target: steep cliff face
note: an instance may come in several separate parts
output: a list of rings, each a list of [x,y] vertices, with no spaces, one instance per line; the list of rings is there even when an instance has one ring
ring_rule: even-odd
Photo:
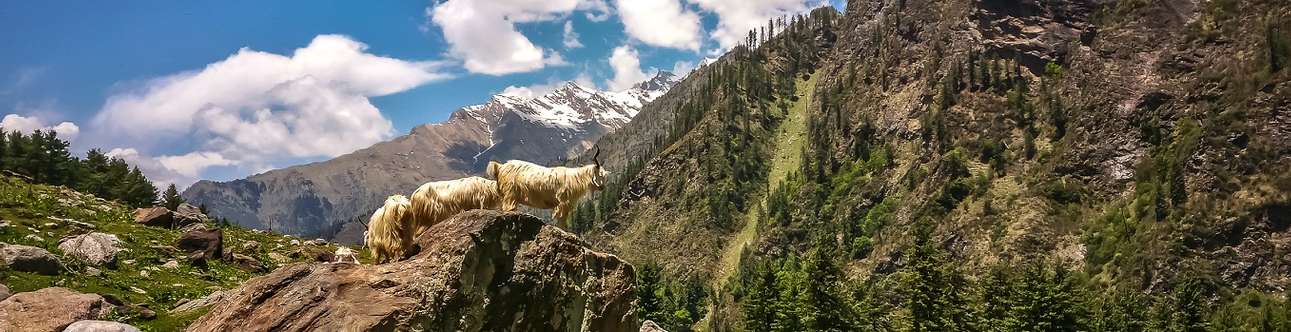
[[[213,307],[210,312],[188,327],[188,331],[396,331],[415,330],[438,331],[636,331],[639,325],[635,315],[634,268],[615,256],[591,251],[575,236],[527,215],[477,210],[465,212],[424,232],[417,242],[422,251],[407,260],[381,265],[333,264],[301,264],[285,267],[266,276],[250,280]]]
[[[655,77],[631,89],[618,92],[601,91],[571,82],[543,96],[497,95],[485,104],[465,107],[454,112],[446,122],[415,127],[409,134],[331,160],[276,170],[229,182],[200,181],[184,191],[184,197],[195,204],[205,204],[212,214],[232,220],[244,226],[309,237],[333,238],[346,243],[357,243],[362,236],[361,224],[351,220],[365,217],[388,195],[397,193],[408,194],[422,183],[482,174],[484,164],[490,160],[522,159],[544,164],[566,159],[586,150],[596,139],[625,125],[648,102],[664,94],[677,80],[671,73],[661,72]]]

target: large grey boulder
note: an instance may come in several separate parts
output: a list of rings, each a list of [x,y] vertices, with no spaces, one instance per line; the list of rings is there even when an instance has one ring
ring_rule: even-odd
[[[21,245],[13,245],[0,243],[0,265],[17,271],[38,273],[45,275],[59,275],[64,269],[63,264],[52,254],[44,249],[36,247]]]
[[[0,302],[0,331],[59,332],[76,321],[104,318],[113,312],[114,306],[107,302],[101,295],[80,293],[69,289],[58,287],[52,287],[30,292],[18,293]]]
[[[102,265],[114,263],[118,252],[123,250],[121,247],[122,242],[116,235],[104,233],[95,232],[76,236],[62,241],[58,246],[65,254],[88,264],[95,265]]]
[[[141,332],[141,330],[133,326],[126,324],[117,322],[96,320],[81,320],[70,325],[62,332]]]

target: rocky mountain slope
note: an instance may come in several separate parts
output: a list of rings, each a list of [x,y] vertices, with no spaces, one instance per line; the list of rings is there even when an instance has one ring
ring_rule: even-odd
[[[642,317],[658,320],[669,329],[774,330],[975,330],[990,326],[1013,330],[1128,330],[1215,327],[1258,330],[1262,326],[1291,326],[1283,293],[1289,286],[1287,207],[1291,206],[1290,143],[1291,75],[1291,7],[1279,1],[886,1],[854,0],[840,17],[824,9],[775,27],[778,36],[732,52],[673,89],[696,91],[673,99],[671,110],[650,125],[653,135],[609,135],[597,143],[609,147],[644,146],[642,155],[620,158],[624,176],[582,208],[576,223],[594,246],[625,258],[647,277]]]
[[[397,331],[412,330],[439,331],[636,331],[640,324],[635,316],[634,269],[617,257],[589,250],[577,237],[530,215],[479,210],[462,213],[426,231],[417,241],[422,250],[410,259],[384,265],[327,264],[297,264],[247,282],[189,327],[189,331],[271,330],[282,331]]]
[[[130,324],[147,331],[172,331],[180,329],[203,313],[206,305],[218,301],[222,291],[283,265],[321,259],[330,261],[336,249],[334,245],[230,226],[222,227],[214,224],[194,207],[183,205],[176,212],[160,207],[136,211],[124,205],[60,187],[31,184],[12,177],[0,176],[0,331],[60,331],[77,321],[89,321],[80,325],[105,325],[92,320],[111,320]]]
[[[446,122],[415,127],[409,134],[331,160],[270,171],[243,179],[225,182],[201,181],[186,189],[182,196],[195,204],[205,204],[214,215],[230,219],[242,226],[310,237],[336,238],[346,243],[356,243],[361,236],[361,224],[349,221],[365,217],[387,196],[394,193],[408,193],[424,182],[481,174],[488,160],[524,159],[540,163],[553,163],[579,154],[602,136],[623,126],[638,113],[642,106],[664,94],[677,79],[669,72],[660,72],[657,76],[630,89],[619,92],[600,91],[571,82],[546,95],[538,96],[497,95],[484,104],[465,107],[453,113]]]

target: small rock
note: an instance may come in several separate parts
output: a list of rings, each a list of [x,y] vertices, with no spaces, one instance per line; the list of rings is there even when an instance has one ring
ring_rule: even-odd
[[[260,243],[256,241],[248,241],[244,243],[243,242],[242,248],[244,251],[251,252],[257,251],[260,247]]]
[[[146,294],[148,293],[144,290],[137,287],[131,286],[129,289],[133,292],[140,294]]]
[[[102,271],[96,268],[92,267],[86,267],[85,272],[86,275],[91,276],[100,276],[102,273]]]
[[[162,267],[170,269],[179,269],[179,264],[177,260],[171,259],[162,265]]]
[[[58,228],[59,224],[50,222],[48,223],[44,223],[42,226],[43,228],[50,229]]]
[[[115,261],[117,253],[123,250],[121,247],[122,241],[112,234],[94,232],[73,237],[63,241],[58,246],[64,253],[81,261],[93,265],[99,265],[110,264]]]
[[[145,279],[150,277],[150,274],[148,270],[141,270],[139,273],[140,277],[145,278]]]
[[[668,332],[662,328],[654,322],[650,320],[645,320],[638,332]]]
[[[6,266],[11,269],[19,271],[29,272],[33,272],[45,275],[58,275],[63,271],[64,267],[62,263],[53,255],[44,249],[35,247],[20,245],[6,245],[0,244],[0,266]]]
[[[58,287],[52,287],[29,292],[15,294],[0,303],[0,322],[0,331],[61,331],[66,327],[77,321],[92,319],[102,319],[111,313],[114,307],[100,295],[80,293],[69,289]]]
[[[136,261],[132,259],[131,260],[127,260],[123,261],[124,264],[129,265],[135,265]]]
[[[244,255],[235,253],[232,254],[230,259],[233,264],[242,269],[249,272],[263,272],[264,268],[262,264],[257,260],[251,257]]]
[[[43,242],[46,241],[42,238],[34,234],[29,234],[24,237],[24,239],[33,242]]]
[[[63,332],[139,332],[142,331],[133,326],[122,323],[109,321],[91,320],[82,320],[73,323],[63,330]]]
[[[199,309],[221,301],[226,297],[226,291],[215,291],[204,298],[188,301],[184,301],[181,303],[177,303],[175,308],[170,311],[172,313],[181,313]]]
[[[144,208],[136,209],[134,218],[135,222],[149,226],[171,228],[173,224],[173,213],[165,208],[163,207],[152,207],[150,208]]]
[[[12,295],[10,291],[7,287],[6,285],[0,284],[0,301],[2,301]]]
[[[148,247],[149,248],[166,255],[173,255],[179,252],[177,248],[167,245],[153,245]]]
[[[272,252],[268,254],[269,258],[276,263],[282,264],[290,261],[290,258],[276,252]]]
[[[290,244],[294,246],[298,246],[302,243],[298,240],[294,239],[290,241]]]

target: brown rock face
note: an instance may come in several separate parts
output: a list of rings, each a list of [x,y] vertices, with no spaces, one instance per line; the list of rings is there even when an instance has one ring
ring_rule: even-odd
[[[527,215],[478,210],[465,212],[426,231],[417,241],[423,250],[409,260],[381,265],[329,264],[295,264],[249,281],[234,291],[191,326],[188,331],[383,331],[406,330],[454,331],[636,331],[639,327],[635,315],[634,268],[615,256],[591,251],[575,236]]]
[[[163,207],[153,207],[149,208],[144,208],[136,209],[134,218],[136,223],[157,227],[166,227],[168,228],[172,226],[173,218],[172,212]]]
[[[193,257],[198,256],[202,259],[208,260],[221,258],[223,253],[223,235],[221,230],[217,229],[209,229],[205,227],[198,227],[188,231],[179,238],[176,243],[177,248]]]
[[[0,331],[27,332],[48,331],[52,332],[61,331],[70,324],[82,320],[103,318],[112,311],[113,306],[105,301],[103,297],[95,294],[83,294],[65,288],[53,287],[30,292],[16,294],[0,302]]]

